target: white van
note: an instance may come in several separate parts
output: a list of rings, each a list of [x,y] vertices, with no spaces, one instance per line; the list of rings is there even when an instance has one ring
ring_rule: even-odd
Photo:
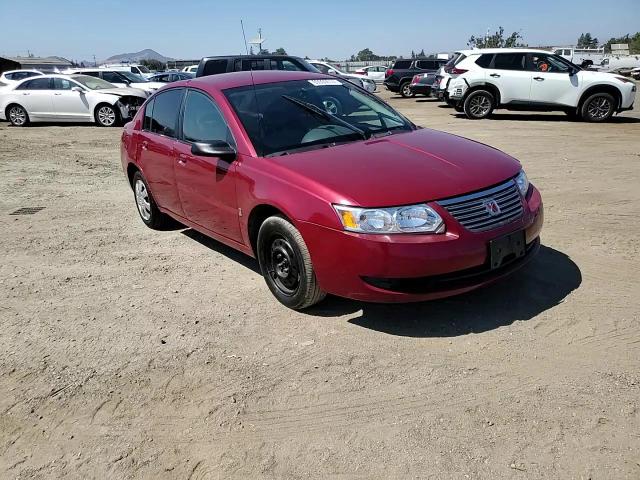
[[[140,64],[105,64],[97,67],[103,69],[108,69],[114,71],[128,71],[143,77],[148,78],[154,74],[145,66]]]

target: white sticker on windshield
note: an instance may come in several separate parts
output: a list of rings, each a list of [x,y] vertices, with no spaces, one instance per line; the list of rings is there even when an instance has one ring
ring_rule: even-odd
[[[343,84],[340,81],[332,79],[323,79],[319,80],[308,80],[308,82],[315,86],[320,86],[335,85],[339,86]]]

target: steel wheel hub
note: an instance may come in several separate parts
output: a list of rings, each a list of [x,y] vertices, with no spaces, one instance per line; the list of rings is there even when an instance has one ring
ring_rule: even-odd
[[[146,186],[142,180],[138,179],[135,185],[135,194],[136,202],[139,212],[141,216],[145,221],[149,221],[151,217],[151,208],[149,196]]]
[[[290,296],[296,293],[300,283],[300,270],[297,258],[289,242],[282,237],[278,237],[272,241],[269,254],[267,270],[276,287],[284,294]]]

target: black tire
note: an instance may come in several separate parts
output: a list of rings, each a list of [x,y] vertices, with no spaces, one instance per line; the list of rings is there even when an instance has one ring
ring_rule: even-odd
[[[161,230],[167,227],[170,221],[169,217],[159,210],[155,201],[152,196],[147,183],[140,171],[138,171],[133,175],[132,183],[134,198],[139,215],[143,222],[150,228],[156,230]],[[143,201],[146,197],[146,203]]]
[[[468,94],[463,103],[463,110],[466,116],[470,119],[481,119],[486,118],[491,115],[495,106],[495,98],[489,91],[483,90],[476,90]]]
[[[98,126],[107,127],[112,127],[120,125],[120,116],[118,111],[115,106],[103,103],[98,105],[95,110],[94,115],[95,122]]]
[[[595,123],[607,121],[613,114],[616,108],[616,100],[610,93],[600,92],[590,96],[582,103],[580,111],[582,119],[588,122],[595,122]]]
[[[404,98],[410,98],[415,96],[415,94],[411,91],[410,87],[410,83],[411,82],[407,81],[400,85],[400,91],[399,89],[400,95]]]
[[[325,299],[326,293],[320,289],[315,274],[308,249],[299,231],[286,219],[280,216],[271,216],[264,221],[260,227],[257,242],[257,255],[262,273],[269,288],[275,297],[284,305],[295,310],[301,310],[309,307]]]
[[[6,112],[6,117],[13,126],[22,127],[27,126],[30,122],[28,114],[25,108],[20,105],[16,104],[12,104],[7,107]]]

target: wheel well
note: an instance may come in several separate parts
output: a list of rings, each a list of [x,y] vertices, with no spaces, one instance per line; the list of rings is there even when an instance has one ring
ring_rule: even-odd
[[[612,95],[616,101],[616,111],[619,107],[622,99],[622,95],[620,91],[615,87],[611,85],[596,85],[587,89],[582,95],[578,104],[578,109],[581,109],[585,100],[590,96],[596,93],[608,93]]]
[[[499,89],[495,85],[491,84],[482,84],[469,88],[464,98],[474,91],[481,90],[486,90],[493,94],[496,101],[495,107],[499,107],[501,98]]]
[[[9,113],[9,109],[13,106],[18,106],[22,108],[24,108],[23,106],[16,102],[11,102],[13,103],[8,104],[5,109],[5,117],[8,121]],[[26,112],[26,109],[25,110]]]
[[[262,204],[253,208],[249,216],[248,225],[248,232],[252,250],[257,259],[257,240],[260,227],[265,220],[270,217],[276,215],[282,216],[286,218],[285,214],[277,208],[268,204]]]
[[[139,170],[133,163],[129,163],[127,167],[127,175],[129,182],[130,185],[133,189],[133,178],[136,172],[140,171]]]

